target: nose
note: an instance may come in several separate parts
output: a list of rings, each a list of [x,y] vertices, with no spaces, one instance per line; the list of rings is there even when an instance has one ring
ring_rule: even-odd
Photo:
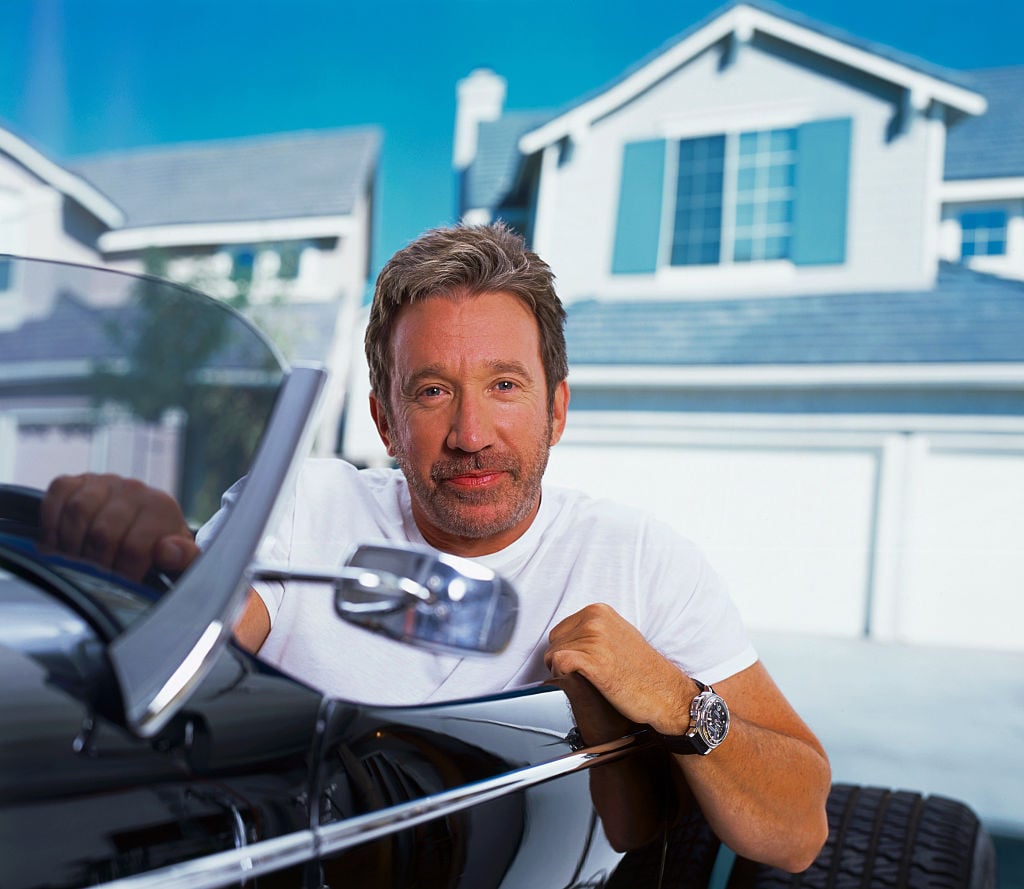
[[[469,394],[460,394],[454,404],[450,427],[446,442],[447,448],[468,453],[476,453],[493,444],[494,432],[493,422],[488,411],[485,398]]]

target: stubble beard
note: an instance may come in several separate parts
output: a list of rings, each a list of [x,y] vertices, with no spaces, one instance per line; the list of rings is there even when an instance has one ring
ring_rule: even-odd
[[[504,533],[526,519],[538,505],[543,477],[548,462],[552,425],[549,418],[545,437],[532,452],[520,459],[511,454],[482,452],[438,461],[432,464],[429,480],[418,473],[403,445],[397,441],[393,442],[394,457],[406,479],[413,499],[433,525],[448,534],[471,539],[481,539]],[[503,485],[500,490],[460,490],[444,483],[448,479],[468,472],[494,471],[505,472],[512,486]],[[488,515],[479,515],[479,509],[488,507],[505,507],[488,510]]]

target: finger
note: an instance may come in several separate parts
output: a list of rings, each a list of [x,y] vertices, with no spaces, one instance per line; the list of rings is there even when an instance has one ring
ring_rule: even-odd
[[[70,476],[64,475],[56,478],[51,482],[43,496],[40,511],[41,537],[43,544],[56,549],[58,540],[58,528],[66,500],[84,481],[84,476]]]
[[[158,544],[166,538],[182,538],[191,536],[177,503],[170,496],[156,490],[140,486],[130,494],[139,507],[130,526],[120,542],[114,561],[115,570],[134,579],[140,579],[155,562],[159,549]],[[169,566],[157,565],[165,570],[178,570]],[[173,549],[173,543],[168,545]]]
[[[81,556],[103,567],[115,567],[124,540],[135,522],[139,509],[139,504],[131,501],[110,496],[94,516],[86,531],[81,544]]]
[[[172,535],[163,538],[157,542],[154,552],[153,563],[160,570],[172,573],[179,573],[185,570],[199,554],[200,550],[191,536]]]
[[[96,515],[102,510],[110,495],[109,480],[101,476],[87,475],[81,477],[80,483],[63,499],[56,527],[56,540],[54,545],[61,551],[73,556],[82,555],[83,545]]]

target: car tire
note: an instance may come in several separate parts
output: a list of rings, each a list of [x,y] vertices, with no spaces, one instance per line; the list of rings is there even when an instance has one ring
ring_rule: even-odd
[[[844,784],[834,784],[828,802],[829,837],[821,853],[809,869],[796,875],[738,858],[728,881],[728,889],[781,889],[785,887],[805,887],[809,889],[955,889],[994,889],[996,882],[995,846],[974,812],[961,802],[938,796],[925,797],[918,793]]]

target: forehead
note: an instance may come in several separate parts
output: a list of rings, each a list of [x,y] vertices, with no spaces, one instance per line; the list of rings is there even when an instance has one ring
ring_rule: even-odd
[[[407,305],[398,313],[393,330],[392,342],[394,359],[399,366],[437,360],[470,360],[475,357],[494,357],[514,354],[522,361],[540,361],[540,339],[537,321],[530,307],[515,294],[499,291],[473,295],[461,294],[434,295]]]

